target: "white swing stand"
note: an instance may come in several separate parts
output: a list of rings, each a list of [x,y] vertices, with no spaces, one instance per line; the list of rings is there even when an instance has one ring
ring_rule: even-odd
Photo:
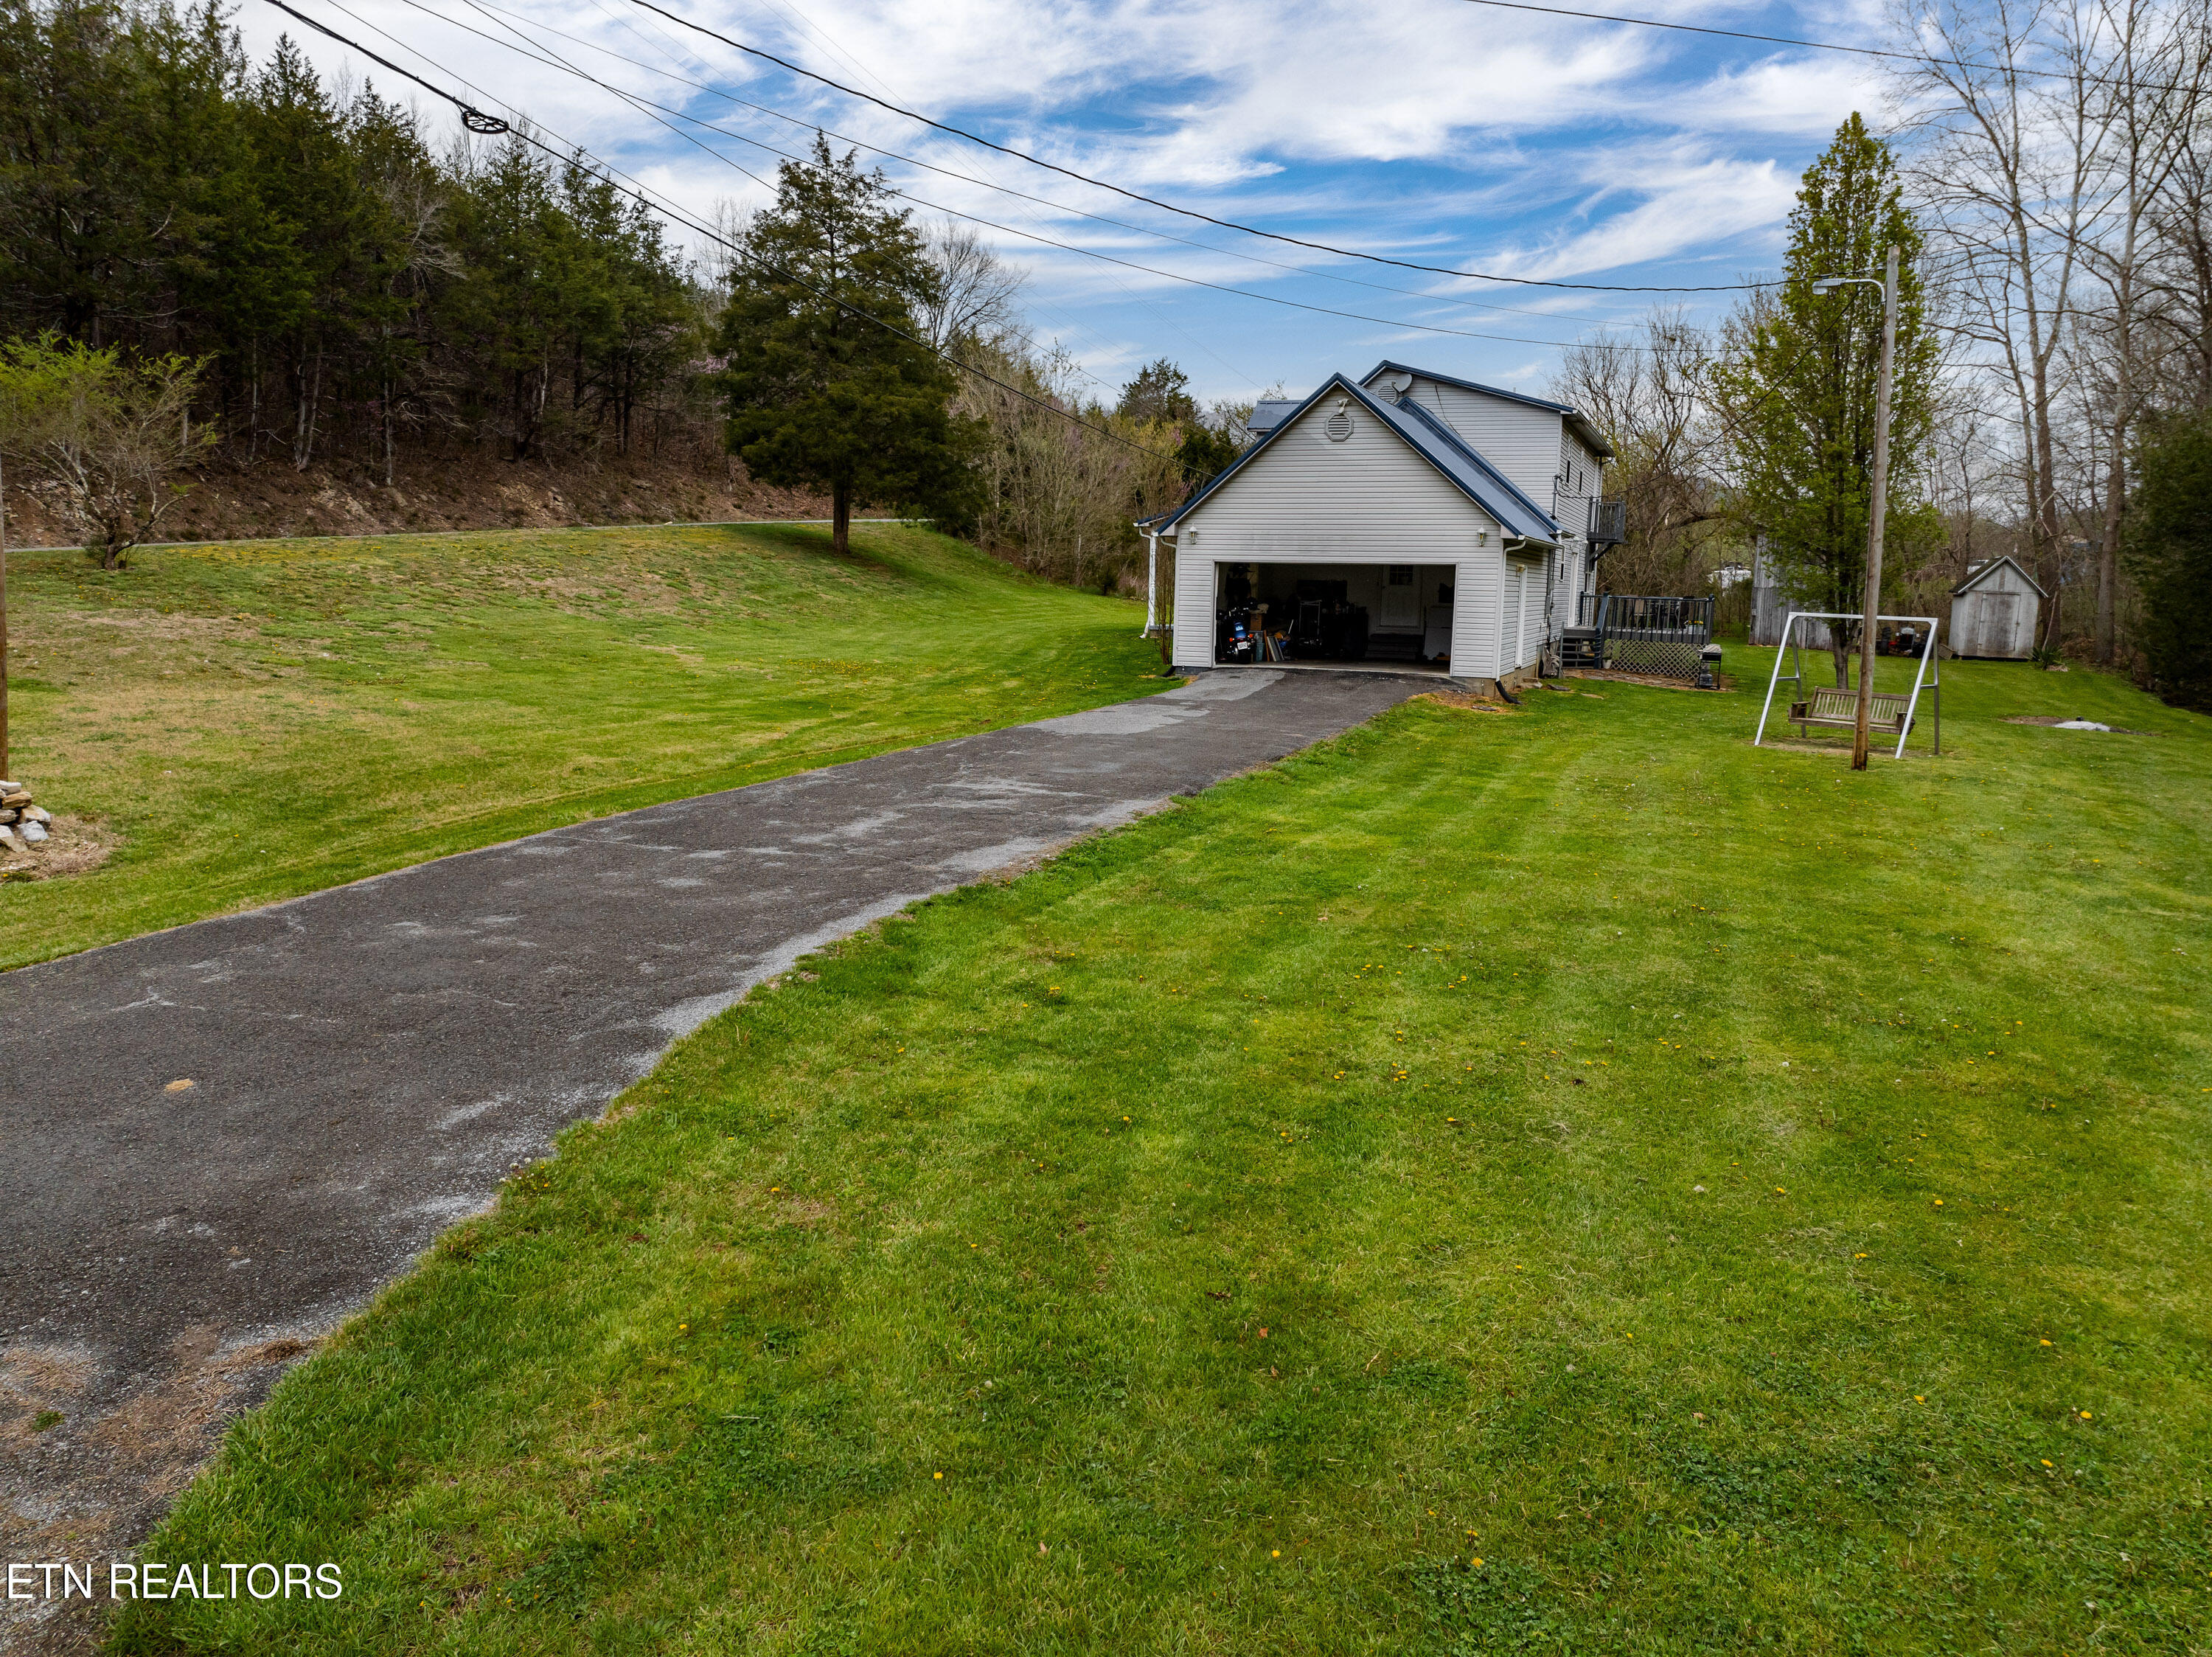
[[[1794,684],[1800,699],[1790,704],[1787,718],[1803,731],[1814,725],[1856,729],[1857,690],[1829,687],[1807,688],[1798,628],[1800,622],[1861,620],[1857,613],[1791,612],[1787,618],[1753,746],[1760,745],[1778,685],[1786,680]],[[1931,664],[1936,663],[1936,618],[1883,615],[1876,622],[1911,623],[1926,629],[1911,696],[1876,692],[1870,697],[1869,731],[1898,737],[1894,757],[1902,758],[1924,680],[1930,690],[1934,752],[1940,755],[1940,664],[1929,678]],[[1780,672],[1786,654],[1796,670],[1786,676]]]

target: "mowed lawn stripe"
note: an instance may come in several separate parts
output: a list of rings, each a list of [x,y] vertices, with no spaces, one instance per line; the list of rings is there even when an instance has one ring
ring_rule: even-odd
[[[2190,1650],[2207,1642],[2208,1228],[2205,923],[2212,728],[2106,679],[1994,666],[1952,667],[1946,754],[1847,775],[1838,755],[1750,748],[1755,700],[1583,683],[1500,715],[1423,703],[1060,856],[1031,875],[941,898],[817,958],[688,1040],[600,1124],[583,1126],[282,1385],[179,1504],[148,1557],[339,1561],[347,1596],[311,1606],[172,1602],[129,1611],[119,1649],[542,1652],[1249,1652]],[[2085,710],[2155,734],[2104,737],[2005,723],[2008,714]]]
[[[592,817],[1123,699],[1164,687],[1135,606],[1028,579],[960,543],[914,527],[862,525],[842,561],[816,527],[674,526],[146,550],[122,573],[99,572],[76,552],[11,553],[15,769],[52,811],[96,820],[118,848],[105,868],[66,880],[0,885],[0,967],[285,898]]]

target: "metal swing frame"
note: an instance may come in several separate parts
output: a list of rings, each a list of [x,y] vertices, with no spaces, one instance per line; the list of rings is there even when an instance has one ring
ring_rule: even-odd
[[[1878,615],[1875,623],[1912,623],[1927,626],[1925,643],[1918,659],[1912,690],[1900,724],[1898,744],[1893,758],[1902,758],[1913,723],[1918,699],[1924,681],[1931,691],[1933,752],[1940,756],[1940,662],[1937,657],[1938,618],[1928,616]],[[1795,683],[1801,691],[1806,688],[1797,624],[1802,621],[1864,621],[1859,612],[1792,612],[1788,615],[1753,746],[1760,746],[1777,687],[1786,679]],[[1780,673],[1785,653],[1790,655],[1795,671],[1787,676]]]

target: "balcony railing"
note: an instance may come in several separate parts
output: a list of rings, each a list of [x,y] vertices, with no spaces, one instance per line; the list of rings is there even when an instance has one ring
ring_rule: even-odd
[[[1578,596],[1577,626],[1586,637],[1575,642],[1577,659],[1613,670],[1692,680],[1698,678],[1705,646],[1710,643],[1716,600],[1711,597],[1667,596],[1583,594]]]

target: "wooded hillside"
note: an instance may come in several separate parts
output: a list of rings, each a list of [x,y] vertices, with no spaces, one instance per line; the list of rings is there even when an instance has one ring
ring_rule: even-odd
[[[468,449],[521,461],[593,450],[651,454],[677,435],[704,435],[711,417],[690,390],[709,299],[651,216],[580,166],[560,167],[515,138],[469,141],[433,154],[410,112],[371,85],[334,94],[288,41],[263,65],[250,64],[214,0],[187,12],[90,0],[0,3],[0,333],[40,334],[206,359],[197,413],[222,428],[222,457],[234,463],[278,460],[301,472],[337,460],[389,485],[410,451]]]

